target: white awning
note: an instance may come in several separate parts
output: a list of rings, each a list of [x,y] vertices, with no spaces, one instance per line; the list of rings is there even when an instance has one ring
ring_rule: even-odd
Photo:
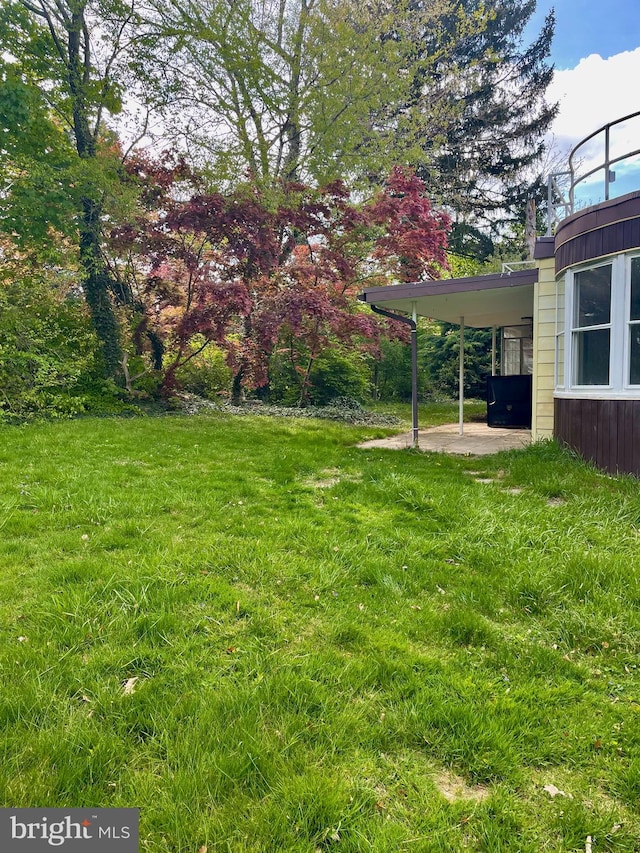
[[[538,276],[537,268],[504,274],[497,274],[396,285],[387,287],[368,288],[358,297],[365,303],[379,305],[388,310],[410,313],[415,309],[418,315],[441,321],[457,324],[463,315],[465,326],[480,328],[518,325],[531,320],[533,313],[533,295]]]

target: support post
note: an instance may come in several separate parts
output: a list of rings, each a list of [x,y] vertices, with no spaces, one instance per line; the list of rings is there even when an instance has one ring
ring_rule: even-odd
[[[491,364],[491,375],[494,376],[496,375],[496,334],[497,330],[495,325],[492,328],[492,341]]]
[[[416,308],[414,304],[413,309],[414,319],[388,311],[370,302],[371,309],[376,313],[406,324],[410,326],[411,330],[412,384],[412,448],[417,449],[419,445],[418,440],[418,407],[417,384],[417,324],[415,319],[416,313]]]
[[[459,434],[463,436],[464,428],[464,330],[464,317],[460,316],[460,344],[459,367]]]
[[[417,346],[417,309],[415,301],[412,305],[411,349],[412,367],[412,447],[417,450],[419,445],[418,430],[418,369]]]

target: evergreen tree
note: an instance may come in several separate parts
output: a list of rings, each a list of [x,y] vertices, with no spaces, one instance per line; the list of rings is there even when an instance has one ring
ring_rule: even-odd
[[[436,61],[429,81],[422,81],[431,98],[447,102],[446,114],[457,119],[444,125],[442,135],[425,140],[428,165],[420,172],[436,198],[455,212],[454,227],[450,243],[452,250],[484,259],[491,251],[481,231],[495,232],[508,222],[523,221],[527,198],[543,198],[543,180],[536,170],[545,149],[544,137],[557,111],[557,106],[548,104],[544,95],[554,73],[548,57],[554,29],[554,15],[549,13],[541,32],[531,45],[523,45],[523,32],[536,6],[535,0],[492,0],[487,6],[479,0],[461,0],[442,31],[426,35],[421,50],[436,56],[443,43],[452,42],[445,64]],[[485,26],[469,32],[467,38],[459,38],[458,16],[461,10],[468,17],[482,13],[486,15]],[[415,93],[418,101],[426,96],[423,90]]]

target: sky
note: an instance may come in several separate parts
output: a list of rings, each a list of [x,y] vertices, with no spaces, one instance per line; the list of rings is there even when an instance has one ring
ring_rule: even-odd
[[[559,114],[553,126],[554,147],[564,152],[600,126],[640,109],[640,0],[538,0],[536,10],[524,34],[527,44],[535,38],[549,10],[555,6],[556,25],[551,57],[556,69],[553,82],[548,91],[549,100],[560,102]],[[640,121],[636,120],[630,132],[637,136],[636,148],[640,148]]]

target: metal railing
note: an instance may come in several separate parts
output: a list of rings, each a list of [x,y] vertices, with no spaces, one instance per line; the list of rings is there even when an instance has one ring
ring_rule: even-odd
[[[552,173],[548,179],[547,219],[548,223],[547,234],[551,234],[555,225],[579,209],[624,195],[640,187],[640,110],[601,127],[574,146],[569,155],[569,171]]]
[[[535,268],[535,260],[530,260],[502,262],[501,267],[501,274],[508,275],[519,270]]]

